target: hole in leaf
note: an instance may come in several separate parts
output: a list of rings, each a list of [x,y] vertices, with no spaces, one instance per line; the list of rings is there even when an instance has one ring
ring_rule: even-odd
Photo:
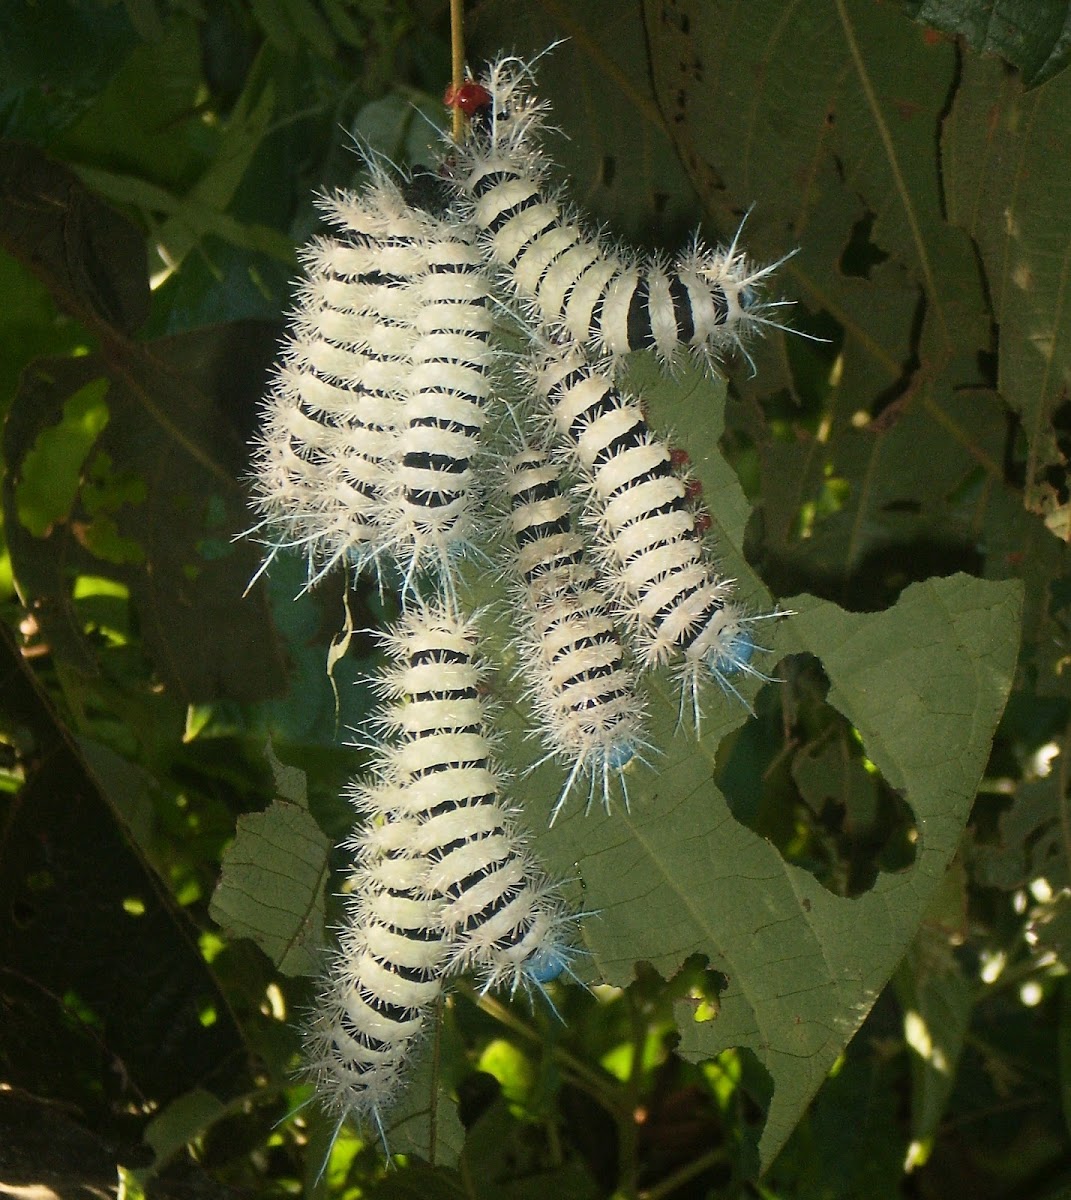
[[[869,211],[854,224],[840,260],[839,267],[844,275],[869,279],[872,269],[888,259],[889,255],[870,239],[876,217],[875,213]]]
[[[909,804],[884,779],[868,757],[858,733],[842,715],[826,703],[829,683],[817,659],[808,654],[786,657],[775,672],[785,683],[763,688],[756,700],[756,719],[742,728],[722,766],[720,783],[735,818],[774,845],[785,861],[809,871],[828,891],[846,898],[870,891],[881,872],[900,872],[914,864],[919,830]],[[763,786],[757,794],[753,785],[755,761],[771,764],[762,771]]]

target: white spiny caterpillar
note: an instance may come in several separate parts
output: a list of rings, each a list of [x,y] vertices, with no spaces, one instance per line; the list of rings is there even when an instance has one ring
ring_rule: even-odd
[[[532,70],[518,58],[505,58],[493,64],[479,82],[488,98],[485,108],[476,112],[469,139],[457,150],[451,176],[466,201],[462,211],[482,233],[488,257],[501,268],[509,289],[524,303],[534,323],[613,358],[650,347],[669,363],[685,347],[706,361],[744,344],[749,335],[765,326],[783,327],[769,315],[785,302],[759,300],[759,289],[783,261],[757,267],[736,244],[711,251],[698,240],[670,266],[660,256],[643,260],[617,251],[581,226],[546,186],[547,166],[538,143],[545,105],[535,100],[531,92]]]
[[[393,663],[378,685],[391,702],[380,721],[385,732],[394,735],[377,756],[374,782],[353,792],[355,805],[373,823],[374,832],[359,835],[353,844],[368,871],[386,855],[409,855],[423,859],[422,892],[437,905],[438,918],[451,947],[447,970],[476,969],[485,988],[535,989],[567,968],[573,953],[565,938],[570,920],[553,884],[531,855],[509,809],[502,801],[499,773],[492,757],[481,685],[486,671],[478,657],[476,623],[455,617],[443,606],[413,607],[383,639]]]
[[[448,947],[438,914],[438,904],[424,895],[420,886],[424,865],[416,856],[383,857],[371,867],[359,870],[353,879],[345,923],[303,1036],[304,1075],[312,1081],[321,1107],[338,1117],[338,1128],[348,1116],[363,1125],[373,1123],[386,1147],[384,1115],[405,1087],[405,1076],[422,1035],[426,1017],[441,993]]]
[[[414,302],[411,282],[426,271],[425,225],[386,176],[377,172],[363,193],[339,192],[321,197],[317,203],[336,233],[315,239],[300,255],[306,273],[290,318],[286,341],[262,411],[262,427],[255,442],[252,472],[254,505],[262,519],[255,528],[269,530],[270,560],[281,547],[297,548],[306,556],[310,584],[341,563],[360,568],[369,562],[378,564],[389,539],[384,522],[384,497],[402,416]]]
[[[528,447],[510,459],[504,484],[511,501],[510,525],[516,547],[515,568],[521,579],[514,611],[524,627],[518,640],[520,673],[528,685],[542,739],[551,756],[569,767],[568,777],[549,820],[552,826],[577,777],[589,779],[589,807],[600,780],[604,807],[610,811],[610,773],[619,773],[645,744],[643,734],[644,704],[618,635],[607,599],[596,582],[596,571],[585,555],[584,539],[573,526],[569,502],[560,489],[560,471],[542,451]],[[625,780],[619,775],[626,802]]]
[[[390,500],[383,520],[394,529],[392,551],[403,577],[403,594],[416,574],[428,566],[439,574],[449,595],[453,560],[471,544],[477,530],[477,500],[473,467],[490,391],[491,346],[490,279],[475,243],[471,229],[426,216],[422,252],[426,260],[425,272],[411,285],[417,299],[410,317],[409,370],[405,385],[403,421],[397,444]]]
[[[589,361],[578,348],[552,347],[531,366],[534,391],[546,401],[556,432],[585,480],[584,492],[590,523],[607,566],[608,584],[637,637],[641,660],[648,668],[666,663],[679,653],[682,711],[689,697],[697,729],[700,721],[699,690],[704,676],[713,676],[725,690],[736,692],[730,677],[740,672],[759,674],[749,663],[756,647],[748,627],[761,618],[747,615],[732,599],[732,581],[718,576],[698,530],[685,483],[676,472],[671,449],[651,432],[639,402],[617,390],[609,373]]]

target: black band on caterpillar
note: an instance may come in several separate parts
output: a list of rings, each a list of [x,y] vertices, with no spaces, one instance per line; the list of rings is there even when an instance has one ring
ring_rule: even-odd
[[[336,233],[314,239],[300,254],[305,271],[282,348],[281,358],[261,410],[261,428],[254,444],[252,467],[253,504],[261,519],[253,532],[264,531],[270,550],[265,566],[280,548],[297,548],[307,560],[310,586],[339,563],[360,569],[369,562],[377,566],[389,539],[382,521],[408,375],[414,295],[411,284],[428,269],[423,247],[424,223],[385,176],[377,173],[362,193],[338,192],[320,197],[319,206]]]
[[[406,1076],[424,1032],[425,1021],[441,993],[448,947],[435,902],[423,895],[420,887],[423,865],[418,859],[400,858],[380,863],[378,869],[361,869],[354,878],[340,940],[303,1035],[304,1074],[313,1082],[318,1101],[325,1110],[364,1125],[373,1124],[387,1148],[384,1117],[405,1087]]]
[[[374,824],[353,843],[367,868],[389,856],[408,855],[423,860],[422,894],[437,904],[438,918],[450,943],[449,970],[476,969],[485,988],[536,989],[566,968],[573,953],[565,936],[571,923],[556,889],[531,854],[509,808],[504,803],[489,740],[481,687],[484,670],[477,656],[475,623],[461,620],[442,607],[413,608],[384,640],[394,664],[379,687],[393,701],[380,721],[385,732],[396,737],[381,750],[375,765],[376,782],[353,793],[355,804]]]
[[[402,573],[404,592],[417,574],[428,567],[440,574],[447,597],[453,596],[451,575],[455,558],[469,547],[475,533],[477,501],[473,468],[490,392],[490,280],[469,229],[428,218],[421,250],[427,262],[425,273],[414,282],[413,339],[408,353],[411,366],[405,389],[403,420],[396,449],[396,466],[385,521],[395,530],[392,551]]]

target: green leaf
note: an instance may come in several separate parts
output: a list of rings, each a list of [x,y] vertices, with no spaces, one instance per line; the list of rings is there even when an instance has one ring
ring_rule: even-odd
[[[1014,673],[1021,589],[957,576],[914,586],[886,613],[853,614],[806,596],[790,601],[797,613],[778,630],[777,653],[804,649],[819,656],[831,682],[829,700],[860,732],[867,755],[910,804],[919,830],[919,855],[912,869],[880,877],[870,892],[850,900],[831,895],[808,873],[785,862],[774,847],[735,821],[712,778],[719,738],[746,715],[737,703],[709,701],[709,730],[697,745],[675,729],[677,708],[661,689],[652,706],[653,741],[662,749],[655,773],[630,777],[631,812],[606,816],[571,806],[553,828],[537,835],[538,850],[562,875],[583,881],[583,908],[598,913],[583,925],[599,978],[623,985],[637,960],[648,960],[665,978],[675,973],[688,955],[699,951],[729,979],[717,1019],[697,1025],[683,1006],[682,1053],[710,1058],[728,1046],[749,1047],[773,1077],[774,1095],[759,1148],[764,1162],[771,1160],[872,1004],[909,944],[958,844]],[[540,769],[514,791],[537,828],[557,796],[551,773]]]
[[[323,964],[319,952],[324,940],[325,891],[330,844],[305,807],[278,799],[264,812],[239,816],[234,842],[224,855],[221,876],[209,909],[211,917],[233,937],[248,937],[255,941],[286,975],[317,974]]]
[[[942,155],[950,220],[966,229],[976,242],[986,268],[999,337],[999,387],[1006,401],[1020,415],[1028,446],[1025,501],[1030,508],[1054,519],[1053,532],[1066,540],[1065,498],[1050,473],[1054,466],[1061,475],[1067,465],[1054,422],[1066,398],[1066,379],[1071,367],[1071,292],[1067,285],[1067,265],[1071,251],[1071,181],[1063,167],[1063,150],[1071,120],[1071,75],[1065,73],[1038,91],[1028,92],[997,63],[968,59],[942,134]]]
[[[271,80],[262,81],[263,72],[255,64],[250,73],[249,81],[230,114],[220,140],[219,148],[196,183],[185,193],[175,214],[169,217],[157,232],[157,252],[169,268],[177,267],[193,247],[201,241],[212,222],[202,220],[202,214],[222,217],[232,200],[254,156],[268,132],[275,108],[275,95]]]
[[[307,781],[305,773],[297,767],[288,766],[280,761],[276,755],[269,740],[265,748],[265,754],[272,773],[277,798],[299,807],[308,809]]]
[[[65,130],[49,148],[72,163],[100,166],[142,178],[179,193],[194,182],[218,142],[218,134],[198,115],[197,96],[202,83],[201,59],[197,25],[191,18],[172,13],[162,40],[137,44],[77,123]]]
[[[1066,886],[1069,880],[1065,835],[1061,815],[1063,800],[1060,781],[1054,774],[1038,779],[1019,782],[1011,805],[997,819],[997,840],[975,845],[972,858],[975,878],[982,887],[995,887],[1010,891],[1020,888],[1039,876],[1044,876],[1056,887]]]
[[[53,523],[69,518],[78,490],[83,465],[94,443],[110,419],[106,401],[108,380],[99,378],[91,381],[71,395],[64,406],[63,417],[59,423],[43,431],[23,460],[22,476],[15,490],[18,519],[35,537],[44,537]]]
[[[973,1009],[975,986],[951,953],[947,939],[924,926],[896,972],[895,983],[904,1019],[904,1037],[911,1051],[912,1099],[911,1125],[916,1165],[928,1155],[940,1121],[944,1115],[954,1087]]]
[[[979,53],[999,55],[1020,70],[1027,85],[1034,88],[1066,68],[1071,54],[1071,17],[1066,0],[904,0],[906,10],[915,20],[945,32],[962,36],[973,49]]]
[[[152,1148],[156,1156],[154,1169],[158,1169],[192,1140],[201,1134],[227,1111],[215,1095],[202,1089],[196,1088],[177,1098],[149,1122],[143,1134],[143,1141]]]

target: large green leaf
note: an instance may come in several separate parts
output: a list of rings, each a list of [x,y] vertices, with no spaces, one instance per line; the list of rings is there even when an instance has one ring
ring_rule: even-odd
[[[773,1077],[774,1096],[760,1146],[765,1163],[775,1155],[840,1052],[859,1026],[911,939],[958,843],[1014,673],[1021,589],[959,576],[912,587],[890,612],[852,615],[813,598],[799,597],[778,641],[778,650],[805,649],[820,657],[831,682],[830,700],[860,732],[869,757],[911,805],[919,831],[919,859],[906,873],[881,876],[871,891],[852,900],[833,896],[807,872],[785,862],[773,846],[736,822],[712,778],[717,735],[707,735],[698,746],[674,732],[675,708],[660,697],[654,706],[656,742],[664,748],[655,779],[633,780],[631,813],[585,815],[575,807],[537,842],[556,869],[583,879],[585,906],[599,913],[584,925],[599,976],[620,984],[629,980],[635,960],[646,959],[667,977],[697,950],[729,978],[717,1020],[701,1024],[684,1021],[682,1049],[690,1055],[711,1056],[729,1045],[751,1048]],[[543,775],[519,791],[535,824],[554,800]]]
[[[235,840],[223,858],[221,878],[210,907],[210,914],[232,937],[251,936],[285,974],[316,974],[323,960],[320,951],[324,936],[324,901],[329,843],[308,811],[307,803],[279,798],[264,812],[239,816]]]

